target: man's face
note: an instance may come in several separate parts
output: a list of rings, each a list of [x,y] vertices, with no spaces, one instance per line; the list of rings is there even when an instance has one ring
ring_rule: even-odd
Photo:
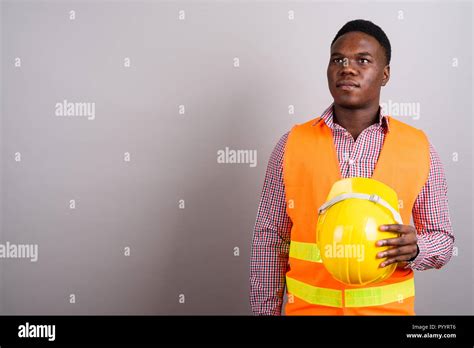
[[[381,86],[385,86],[389,79],[390,73],[390,69],[386,62],[385,52],[383,48],[376,39],[371,36],[361,32],[349,32],[338,38],[331,47],[331,55],[327,71],[328,83],[331,94],[333,96],[335,104],[351,109],[364,108],[373,103],[379,104],[380,92]]]

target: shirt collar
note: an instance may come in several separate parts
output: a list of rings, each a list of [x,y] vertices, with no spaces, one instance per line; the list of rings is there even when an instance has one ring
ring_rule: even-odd
[[[332,103],[313,124],[314,127],[317,124],[321,121],[325,122],[329,128],[334,129],[335,125],[333,121],[333,109],[334,103]],[[379,118],[378,125],[388,132],[389,131],[389,127],[388,116],[383,113],[383,111],[382,107],[380,107],[379,112]]]

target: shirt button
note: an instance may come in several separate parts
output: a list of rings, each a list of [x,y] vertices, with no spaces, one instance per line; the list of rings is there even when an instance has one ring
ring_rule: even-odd
[[[349,165],[353,165],[355,163],[354,159],[349,159]]]

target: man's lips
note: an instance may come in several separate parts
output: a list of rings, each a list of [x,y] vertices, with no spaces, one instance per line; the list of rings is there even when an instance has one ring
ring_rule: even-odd
[[[336,83],[336,88],[339,88],[340,90],[347,91],[352,91],[360,87],[356,82],[352,81],[340,81]]]
[[[344,80],[336,83],[336,87],[352,87],[357,88],[355,87],[360,87],[359,84],[353,81],[348,80]]]

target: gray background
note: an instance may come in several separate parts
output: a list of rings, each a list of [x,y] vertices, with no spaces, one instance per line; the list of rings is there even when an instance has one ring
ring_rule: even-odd
[[[473,314],[472,163],[472,90],[472,4],[468,2],[329,2],[183,1],[179,2],[33,1],[2,1],[1,11],[1,184],[1,242],[39,244],[39,262],[22,259],[0,259],[0,309],[2,314],[251,314],[248,299],[251,238],[268,158],[279,137],[294,125],[318,116],[332,100],[327,87],[326,72],[330,43],[342,24],[357,17],[372,20],[384,29],[392,43],[391,81],[383,90],[382,101],[419,102],[422,111],[419,121],[405,115],[398,118],[425,131],[441,156],[448,180],[450,212],[458,253],[444,269],[416,272],[416,310],[418,314]],[[96,119],[55,117],[55,103],[64,101],[96,103]],[[258,150],[258,165],[217,163],[217,150],[226,148]],[[131,152],[131,162],[123,162],[123,152]],[[123,67],[124,57],[131,57],[131,68]],[[22,68],[14,68],[15,57],[21,57]],[[186,11],[186,20],[178,21],[179,10]],[[22,162],[14,162],[14,152],[21,152]],[[69,10],[76,10],[76,20],[69,20]],[[76,210],[69,209],[70,199],[76,199]],[[69,294],[76,294],[76,304],[69,303]],[[179,115],[178,105],[185,105],[185,115]],[[290,9],[296,14],[293,21],[287,20]],[[179,209],[178,200],[185,199],[185,209]],[[295,114],[289,114],[288,105],[295,105]],[[123,256],[126,247],[131,247],[131,256]],[[235,56],[240,60],[239,68],[233,66]],[[185,303],[179,303],[179,294],[185,294]],[[454,57],[460,62],[458,67],[451,66]],[[458,153],[459,161],[453,161],[453,153]]]

